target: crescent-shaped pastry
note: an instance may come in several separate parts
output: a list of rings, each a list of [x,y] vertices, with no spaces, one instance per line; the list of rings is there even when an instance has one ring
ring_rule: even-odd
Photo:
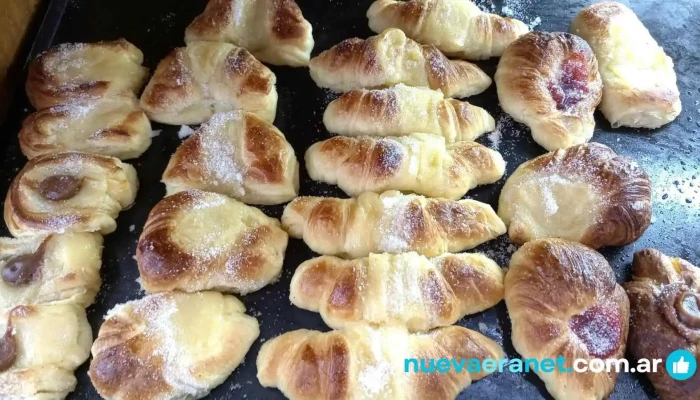
[[[66,304],[54,305],[28,305],[15,307],[7,312],[0,312],[0,398],[10,400],[62,400],[75,389],[77,382],[73,371],[88,359],[92,336],[92,331],[83,308],[76,305]]]
[[[432,197],[441,197],[454,200],[461,198],[466,192],[478,185],[493,183],[499,180],[505,172],[505,162],[499,153],[475,142],[459,142],[447,145],[443,137],[423,134],[414,134],[410,136],[394,137],[344,137],[340,136],[316,143],[307,150],[305,157],[307,170],[311,179],[331,184],[336,184],[350,196],[357,196],[366,191],[379,192],[390,190],[406,191]]]
[[[349,91],[330,103],[324,113],[323,122],[328,132],[349,136],[405,136],[417,132],[433,134],[443,136],[448,144],[458,141],[472,141],[485,133],[495,130],[495,122],[485,109],[454,99],[445,99],[441,91],[408,86],[400,84],[391,88],[378,90],[370,90],[362,89]]]
[[[636,241],[645,231],[651,222],[651,183],[647,174],[636,162],[626,157],[617,155],[607,146],[596,143],[588,143],[548,153],[522,164],[507,180],[500,194],[498,214],[508,227],[508,232],[512,242],[519,244],[538,238],[560,238],[580,242],[594,248],[625,245]]]
[[[603,256],[590,248],[578,243],[557,239],[539,239],[527,243],[513,254],[505,280],[505,299],[512,326],[512,340],[514,348],[524,359],[553,360],[564,357],[563,368],[573,368],[575,359],[617,360],[624,357],[630,314],[630,304],[622,287],[616,283],[614,272]],[[557,368],[552,372],[536,371],[551,395],[558,400],[607,399],[614,387],[617,377],[616,371],[566,373]]]
[[[408,38],[400,29],[388,29],[382,33],[364,40],[357,38],[347,39],[327,50],[311,60],[309,65],[311,76],[318,86],[340,92],[356,89],[389,87],[401,83],[411,86],[427,87],[442,91],[446,97],[461,98],[481,93],[491,85],[491,78],[475,65],[465,61],[449,59],[433,46],[420,44]]]
[[[570,31],[586,40],[597,57],[603,84],[603,94],[600,109],[613,127],[626,126],[648,128],[657,128],[674,120],[680,113],[682,109],[673,61],[656,42],[643,24],[629,8],[621,3],[609,1],[603,1],[584,8],[572,21]]]
[[[38,56],[29,66],[26,90],[30,102],[35,108],[40,109],[76,101],[91,101],[115,95],[136,95],[148,78],[149,70],[141,65],[143,61],[143,52],[124,39],[114,41],[104,41],[93,43],[67,43],[56,46]]]
[[[495,262],[481,254],[447,254],[429,259],[412,252],[395,255],[387,254],[372,254],[367,258],[348,260],[327,256],[318,257],[302,263],[296,270],[291,282],[290,301],[298,307],[320,313],[325,323],[333,329],[340,329],[363,324],[370,324],[374,326],[400,326],[412,331],[426,331],[433,328],[452,325],[466,315],[477,313],[494,306],[504,298],[504,272]]]
[[[357,399],[452,400],[473,382],[485,377],[488,373],[450,370],[446,373],[431,372],[425,373],[418,370],[417,361],[425,357],[455,359],[503,360],[506,356],[498,344],[477,332],[458,326],[440,328],[424,334],[409,334],[405,329],[393,328],[373,329],[366,326],[359,326],[352,329],[327,332],[300,330],[289,332],[265,342],[261,348],[257,360],[258,380],[263,387],[277,387],[289,400],[322,399],[350,400]],[[405,372],[406,359],[416,359],[415,367],[409,366],[410,372]]]
[[[65,104],[42,109],[28,116],[24,121],[19,134],[19,141],[22,152],[30,159],[41,155],[69,151],[77,151],[93,153],[125,159],[137,158],[147,150],[151,143],[151,124],[144,112],[138,106],[138,101],[132,96],[112,96],[100,100]]]
[[[311,24],[304,18],[300,9],[294,0],[209,0],[207,7],[188,27],[185,32],[185,42],[205,41],[226,42],[248,49],[256,58],[264,62],[276,65],[307,66],[314,43]]]
[[[421,43],[434,45],[439,49],[449,55],[472,60],[479,60],[501,55],[506,47],[519,36],[528,32],[528,27],[521,21],[483,12],[470,0],[376,0],[368,10],[369,28],[376,32],[381,32],[389,28],[399,28],[409,37]]]
[[[196,133],[181,144],[171,158],[161,180],[166,184],[167,195],[190,189],[197,189],[224,194],[249,204],[278,204],[290,201],[297,195],[299,186],[298,163],[293,149],[284,136],[276,127],[254,114],[243,112],[216,113],[209,121],[201,126]]]
[[[256,319],[245,314],[245,308],[239,300],[232,296],[214,292],[183,293],[178,291],[146,296],[141,299],[118,305],[108,313],[92,348],[92,360],[89,371],[91,381],[98,393],[106,400],[157,400],[198,399],[204,397],[215,387],[221,384],[241,362],[259,333],[259,326]]]
[[[187,292],[213,290],[243,294],[258,290],[279,277],[288,240],[287,233],[281,229],[279,220],[266,216],[262,211],[219,194],[194,190],[177,193],[160,201],[150,212],[139,241],[136,254],[140,276],[141,285],[149,292],[180,290]]]
[[[272,122],[275,118],[277,102],[276,76],[246,50],[227,43],[213,42],[192,42],[186,47],[175,49],[160,62],[153,76],[142,94],[140,105],[151,120],[172,125],[193,125],[205,122],[215,113],[236,110],[242,110],[255,113],[267,121]]]
[[[632,355],[637,359],[645,358],[666,360],[671,352],[680,349],[688,351],[694,355],[696,359],[700,359],[700,269],[683,259],[669,257],[654,249],[646,249],[637,252],[634,256],[632,280],[625,285],[631,308],[630,330],[628,344]],[[700,374],[696,374],[690,378],[682,381],[671,378],[665,368],[661,367],[655,372],[648,372],[647,375],[662,400],[689,399],[700,399]]]
[[[517,121],[525,124],[529,127],[536,142],[549,151],[587,142],[593,135],[595,124],[593,114],[602,97],[602,85],[596,58],[589,46],[583,39],[568,33],[556,32],[532,32],[520,37],[507,48],[499,62],[495,77],[501,107]]]
[[[361,193],[357,198],[344,199],[319,197],[298,197],[286,206],[282,218],[282,224],[292,237],[301,238],[316,253],[354,258],[366,257],[371,253],[399,253],[413,251],[429,256],[435,256],[448,252],[458,252],[473,248],[506,232],[506,227],[489,205],[470,199],[456,201],[412,195],[404,195],[397,191],[388,191],[380,195],[372,192]]]
[[[138,183],[135,169],[129,164],[123,163],[117,158],[77,152],[66,152],[37,157],[29,161],[14,179],[9,189],[4,206],[4,217],[10,233],[16,237],[50,233],[61,233],[98,232],[104,234],[112,233],[117,228],[115,219],[120,211],[130,206],[135,199]]]
[[[101,284],[100,272],[103,237],[95,233],[53,234],[46,236],[34,236],[16,239],[0,238],[0,311],[20,305],[55,303],[70,303],[85,307],[92,304]]]

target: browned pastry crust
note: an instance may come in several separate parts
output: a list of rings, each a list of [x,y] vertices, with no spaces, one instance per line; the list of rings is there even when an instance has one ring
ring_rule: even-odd
[[[699,268],[680,258],[671,258],[654,249],[646,249],[634,253],[633,276],[631,281],[624,284],[629,297],[631,310],[630,332],[628,344],[632,355],[636,358],[659,359],[665,360],[671,352],[681,349],[691,352],[696,359],[700,358],[700,274]],[[667,400],[700,398],[700,374],[697,373],[688,380],[680,381],[671,378],[661,365],[655,374],[651,372],[647,374],[661,399]]]

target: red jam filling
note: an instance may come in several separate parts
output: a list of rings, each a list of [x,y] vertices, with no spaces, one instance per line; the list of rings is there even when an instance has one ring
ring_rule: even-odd
[[[570,108],[585,98],[589,92],[588,83],[588,72],[586,59],[584,53],[572,53],[569,57],[562,62],[559,73],[556,79],[549,82],[548,88],[558,110],[565,110]]]
[[[619,308],[613,304],[595,306],[588,309],[582,313],[571,318],[569,325],[573,332],[586,347],[590,356],[596,358],[606,358],[613,354],[618,348],[620,343],[622,332],[622,323]]]

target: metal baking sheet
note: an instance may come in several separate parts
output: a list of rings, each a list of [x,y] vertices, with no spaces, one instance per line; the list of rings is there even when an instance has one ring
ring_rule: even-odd
[[[655,247],[669,254],[700,263],[700,81],[700,60],[696,44],[700,42],[700,8],[695,0],[643,0],[624,2],[632,8],[675,62],[684,110],[676,121],[656,131],[615,129],[598,113],[594,140],[610,146],[617,152],[634,158],[647,170],[653,182],[653,222],[643,237],[635,243],[621,248],[608,248],[601,250],[615,270],[619,283],[629,278],[633,252],[646,247]],[[152,69],[172,48],[183,45],[184,28],[204,9],[207,0],[52,0],[26,59],[55,44],[127,38],[145,53],[145,65]],[[142,296],[134,254],[138,237],[150,210],[165,194],[160,178],[170,156],[181,142],[177,127],[154,124],[154,128],[162,131],[145,154],[133,162],[141,183],[135,206],[119,215],[117,231],[106,237],[102,270],[103,285],[96,303],[88,309],[89,320],[96,335],[105,313],[115,305]],[[287,251],[282,278],[274,284],[242,298],[250,313],[260,321],[262,332],[241,366],[210,395],[209,399],[283,399],[279,390],[261,388],[256,378],[255,359],[262,342],[285,332],[300,328],[328,330],[317,314],[295,308],[288,300],[290,277],[301,262],[315,256],[300,240],[291,240]],[[322,125],[322,115],[327,103],[337,96],[316,87],[305,68],[272,67],[278,78],[279,101],[276,124],[292,144],[301,163],[301,195],[345,196],[338,188],[310,181],[303,165],[303,154],[312,143],[330,137]],[[365,14],[372,0],[296,0],[313,26],[315,43],[314,55],[349,37],[367,37],[373,34],[368,28]],[[480,142],[500,151],[508,162],[506,177],[522,162],[544,153],[532,140],[527,129],[504,116],[498,105],[496,91],[493,85],[485,92],[467,100],[486,109],[499,121],[498,133],[483,137]],[[481,6],[502,14],[513,14],[538,30],[566,31],[573,16],[591,1],[529,0],[482,1]],[[551,398],[541,382],[534,374],[503,373],[490,376],[471,385],[459,398],[482,399],[504,398],[523,399]],[[0,192],[5,193],[11,180],[26,161],[18,148],[17,133],[25,116],[32,111],[20,81],[0,138],[0,155],[4,157],[0,176]],[[505,306],[503,302],[490,310],[462,319],[459,324],[482,332],[503,345],[509,358],[518,357],[510,341],[510,324]],[[621,374],[611,399],[655,399],[653,389],[646,378],[638,374]],[[492,257],[505,267],[515,247],[503,236],[476,249]],[[87,364],[77,370],[78,386],[68,399],[99,399],[86,374]],[[470,197],[496,206],[504,180],[469,192]],[[493,77],[498,59],[477,63]],[[284,206],[261,207],[269,216],[280,217]],[[8,235],[3,225],[1,234]]]

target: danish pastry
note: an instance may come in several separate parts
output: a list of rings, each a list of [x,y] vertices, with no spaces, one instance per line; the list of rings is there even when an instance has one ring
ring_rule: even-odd
[[[597,57],[603,84],[603,93],[600,109],[613,127],[625,126],[647,128],[657,128],[674,120],[680,113],[682,108],[672,60],[657,43],[643,24],[627,6],[617,2],[603,1],[584,8],[572,21],[570,31],[586,40]]]
[[[602,85],[596,58],[589,46],[583,39],[568,33],[556,32],[532,32],[518,38],[507,48],[499,62],[495,77],[501,107],[517,121],[526,124],[531,130],[534,140],[547,150],[551,151],[587,142],[593,135],[595,124],[593,114],[602,97]]]
[[[394,137],[344,137],[340,136],[316,143],[307,150],[305,158],[307,170],[311,179],[331,184],[336,184],[350,196],[356,196],[366,191],[381,192],[387,190],[395,190],[406,191],[432,197],[443,197],[449,199],[459,199],[469,190],[481,184],[494,183],[502,177],[505,171],[505,162],[499,153],[475,142],[460,142],[446,145],[444,137],[422,134],[415,134],[410,136]]]
[[[93,101],[97,99],[114,95],[136,95],[147,79],[149,70],[141,65],[143,61],[143,53],[132,44],[123,39],[114,41],[105,41],[93,43],[80,43],[62,44],[52,48],[38,56],[29,66],[26,90],[30,102],[35,108],[40,109],[76,101]]]
[[[407,1],[387,0],[376,0],[368,10],[369,28],[376,32],[381,32],[388,28],[398,28],[405,32],[407,36],[421,43],[434,45],[439,49],[449,55],[473,60],[479,60],[501,55],[506,47],[519,36],[528,32],[527,26],[521,21],[483,12],[470,0],[411,0]]]
[[[0,311],[20,305],[44,304],[49,303],[70,303],[85,307],[92,304],[101,284],[100,272],[103,237],[95,233],[77,233],[60,235],[35,236],[16,239],[0,238]]]
[[[344,256],[351,258],[365,257],[372,253],[399,253],[413,251],[429,256],[434,256],[447,252],[458,252],[472,248],[505,233],[506,227],[489,205],[473,200],[462,200],[456,201],[412,195],[404,195],[396,191],[389,191],[380,195],[372,192],[361,193],[357,198],[345,199],[317,197],[298,197],[286,206],[282,218],[282,224],[293,238],[302,238],[311,249],[320,254]]]
[[[0,315],[0,381],[0,393],[3,399],[61,400],[74,390],[77,382],[73,373],[75,369],[88,359],[92,336],[92,331],[86,317],[84,309],[78,306],[69,304],[57,304],[55,305],[34,305],[18,306]]]
[[[629,301],[622,287],[616,283],[613,271],[603,256],[583,244],[557,239],[539,239],[527,243],[513,254],[505,280],[505,299],[512,326],[512,339],[514,348],[525,359],[557,359],[564,356],[563,368],[573,368],[575,359],[598,359],[603,360],[624,358],[630,312]],[[548,391],[556,400],[571,399],[607,399],[613,389],[618,375],[616,371],[566,373],[557,368],[553,372],[535,371],[545,384]]]
[[[278,204],[286,202],[296,197],[299,188],[298,163],[293,149],[284,136],[276,127],[253,114],[244,112],[217,113],[193,135],[182,143],[171,158],[162,179],[166,186],[168,195],[187,189],[197,189],[224,194],[249,204]]]
[[[700,336],[700,269],[683,259],[669,257],[654,249],[646,249],[636,252],[634,258],[632,280],[625,285],[631,308],[630,330],[628,343],[631,353],[635,358],[660,359],[666,360],[671,352],[680,349],[691,352],[696,359],[700,358],[699,344]],[[648,376],[662,400],[687,399],[700,398],[700,375],[696,374],[690,378],[682,381],[671,378],[665,368],[661,367],[655,372],[648,372]]]
[[[193,21],[187,29],[185,35],[185,42],[205,41],[226,42],[248,49],[258,59],[264,62],[277,65],[307,66],[314,43],[311,24],[304,18],[300,9],[294,0],[210,0],[204,12]]]
[[[19,141],[22,152],[30,159],[41,155],[69,151],[77,151],[93,153],[125,159],[136,158],[145,152],[151,143],[151,124],[144,112],[139,109],[137,100],[132,96],[112,96],[100,100],[65,104],[51,107],[37,111],[26,118],[19,134]]]
[[[169,292],[149,296],[117,306],[108,313],[92,348],[92,360],[89,371],[90,378],[98,393],[104,398],[110,400],[129,400],[152,399],[165,400],[202,398],[224,381],[241,362],[259,333],[259,327],[256,319],[244,314],[245,309],[242,303],[234,297],[216,292],[203,292],[195,293]]]
[[[278,220],[268,217],[260,210],[240,203],[223,195],[195,190],[177,193],[162,200],[153,208],[146,222],[137,247],[137,258],[141,285],[149,292],[180,290],[190,292],[213,289],[220,291],[245,294],[259,289],[276,279],[280,274],[288,238],[287,234],[281,228]]]
[[[617,155],[607,146],[596,143],[588,143],[548,153],[522,164],[507,180],[500,194],[498,214],[508,227],[509,237],[514,243],[521,244],[537,238],[560,238],[580,242],[594,248],[623,245],[636,241],[644,232],[651,222],[651,183],[647,174],[637,163],[626,157]]]
[[[117,228],[115,219],[120,211],[130,206],[135,199],[138,183],[135,168],[115,158],[93,154],[74,152],[67,152],[41,156],[30,160],[12,182],[4,204],[4,213],[5,221],[11,234],[16,237],[50,233],[58,233],[99,232],[105,235],[112,232]]]
[[[286,333],[264,343],[257,358],[258,379],[262,387],[278,387],[286,397],[292,400],[309,399],[396,399],[415,400],[429,398],[435,400],[451,400],[472,383],[488,375],[484,372],[453,371],[424,373],[409,365],[410,372],[405,372],[405,360],[429,357],[436,359],[443,357],[450,359],[489,359],[499,360],[505,357],[503,350],[492,340],[474,331],[458,326],[440,328],[425,334],[409,334],[405,329],[387,328],[376,330],[363,325],[351,329],[324,333],[310,330],[298,330]]]
[[[388,29],[382,33],[364,40],[357,38],[348,39],[339,43],[310,61],[310,70],[311,76],[318,86],[340,92],[364,88],[379,88],[388,87],[401,83],[411,86],[420,86],[442,91],[446,97],[461,98],[481,93],[491,85],[491,78],[475,65],[465,61],[448,59],[434,46],[420,44],[408,38],[400,29]]]
[[[323,122],[329,132],[349,136],[365,135],[370,136],[403,136],[418,132],[443,136],[448,144],[458,141],[473,141],[484,133],[495,130],[495,122],[485,109],[454,99],[445,99],[441,91],[407,86],[400,84],[392,88],[377,90],[351,90],[329,104],[324,114]]]
[[[276,77],[270,70],[256,59],[246,50],[227,43],[213,42],[191,42],[187,47],[175,49],[160,62],[153,76],[142,94],[140,105],[151,120],[172,125],[194,125],[207,121],[214,113],[236,110],[242,110],[255,113],[270,123],[275,119],[277,100]]]
[[[325,323],[335,330],[361,324],[384,326],[402,326],[411,331],[425,331],[437,327],[451,325],[466,315],[476,313],[492,307],[503,299],[504,289],[503,284],[504,272],[494,261],[480,254],[447,254],[429,259],[412,252],[395,255],[387,254],[372,254],[367,258],[348,260],[325,256],[306,261],[297,268],[291,282],[290,301],[298,307],[320,313]]]

